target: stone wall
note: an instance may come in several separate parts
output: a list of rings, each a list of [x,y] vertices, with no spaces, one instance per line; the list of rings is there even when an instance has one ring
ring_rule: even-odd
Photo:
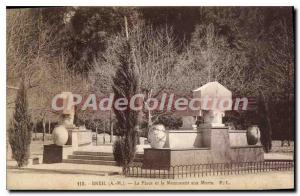
[[[246,130],[229,130],[229,136],[230,146],[246,146],[248,145],[247,142]]]
[[[247,145],[246,131],[242,130],[229,131],[227,127],[216,127],[202,126],[200,131],[187,130],[173,131],[169,131],[167,140],[168,146],[164,148],[158,149],[149,148],[144,150],[143,168],[166,169],[171,166],[190,165],[200,164],[221,163],[251,162],[264,161],[264,154],[262,146],[258,145]]]
[[[178,131],[171,130],[167,131],[167,138],[165,146],[165,148],[172,148],[170,149],[177,148],[197,148],[202,147],[202,141],[201,132],[200,132],[196,130],[180,130]]]

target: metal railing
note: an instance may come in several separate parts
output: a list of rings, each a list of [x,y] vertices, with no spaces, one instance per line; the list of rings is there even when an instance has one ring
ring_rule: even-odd
[[[146,169],[141,166],[131,166],[123,169],[123,174],[127,177],[157,178],[174,178],[197,177],[209,176],[228,175],[235,175],[251,173],[267,172],[276,171],[290,171],[294,169],[294,160],[267,160],[269,161],[257,162],[251,162],[229,163],[214,163],[208,164],[186,165],[171,166],[166,169]]]

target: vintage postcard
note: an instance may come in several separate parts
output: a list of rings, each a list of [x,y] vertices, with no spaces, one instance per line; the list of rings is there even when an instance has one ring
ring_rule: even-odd
[[[6,150],[7,190],[262,190],[295,189],[295,172],[294,145],[295,120],[294,7],[82,7],[36,7],[26,8],[6,7],[6,78]]]

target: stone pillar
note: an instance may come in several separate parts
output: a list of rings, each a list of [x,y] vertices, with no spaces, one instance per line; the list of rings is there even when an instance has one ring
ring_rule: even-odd
[[[210,124],[213,127],[223,127],[225,126],[222,121],[222,119],[225,115],[224,111],[219,111],[209,110],[207,111],[206,110],[202,111],[202,112],[204,120],[205,125],[206,124]]]
[[[203,116],[204,122],[203,124],[199,125],[199,130],[202,134],[202,143],[203,147],[208,147],[211,151],[211,161],[215,163],[221,163],[230,162],[230,145],[228,128],[223,124],[222,119],[225,115],[225,110],[231,110],[232,98],[232,93],[224,86],[217,82],[210,82],[193,91],[194,93],[194,98],[201,98],[201,109],[200,114]],[[224,107],[224,102],[228,102],[228,106]]]
[[[78,131],[77,133],[78,129],[73,129],[71,135],[72,133],[72,147],[74,151],[78,149]]]
[[[73,121],[74,123],[75,108],[71,104],[73,100],[73,94],[70,92],[63,92],[62,91],[61,96],[63,100],[63,106],[62,119],[62,124],[66,126],[70,126],[72,127],[74,126]]]

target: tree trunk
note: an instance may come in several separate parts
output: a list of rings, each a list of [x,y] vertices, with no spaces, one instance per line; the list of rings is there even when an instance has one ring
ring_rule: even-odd
[[[34,123],[33,122],[31,129],[32,133],[35,133],[34,127]],[[33,137],[33,139],[34,139],[34,138]]]
[[[35,139],[36,141],[37,139],[37,132],[36,127],[37,127],[35,122],[34,127]]]
[[[112,113],[110,109],[110,114],[109,123],[110,137],[110,143],[112,143]]]
[[[152,116],[151,111],[152,110],[148,109],[148,132],[153,123],[152,120]],[[151,98],[152,94],[152,88],[148,94],[148,98]],[[149,104],[148,102],[147,104]]]
[[[43,118],[43,141],[45,141],[45,134],[46,130],[45,125],[46,127],[45,122],[45,120]]]
[[[49,123],[48,126],[48,133],[50,136],[51,132],[51,122],[49,118],[48,123]]]
[[[98,127],[96,125],[96,145],[97,147],[98,135]]]
[[[288,92],[288,127],[287,136],[288,146],[290,146],[291,134],[292,129],[291,118],[291,111],[292,113],[291,108],[291,102],[293,102],[293,100],[291,100],[291,94],[292,93]]]
[[[105,140],[106,126],[106,122],[104,122],[104,126],[103,139],[103,144],[105,144]]]
[[[272,147],[272,127],[270,118],[269,114],[270,115],[269,105],[267,101],[263,92],[260,92],[263,103],[263,105],[265,112],[265,116],[267,121],[267,125],[266,129],[267,133],[266,137],[265,146],[264,144],[266,152],[270,152],[270,151]]]
[[[111,132],[110,141],[112,144],[113,140],[113,123],[111,123]]]
[[[148,127],[149,129],[152,125],[152,115],[150,110],[148,110]]]
[[[127,18],[128,17],[124,16],[125,29],[126,37],[127,41],[129,38],[128,29],[128,25]]]

